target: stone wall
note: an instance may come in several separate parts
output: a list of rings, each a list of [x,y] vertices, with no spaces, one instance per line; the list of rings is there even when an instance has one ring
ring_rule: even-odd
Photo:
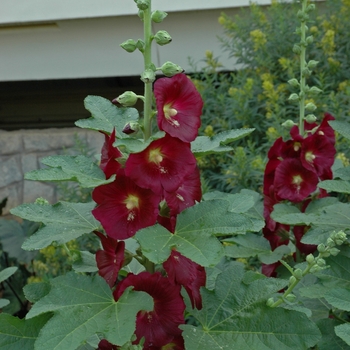
[[[100,154],[101,149],[104,139],[103,135],[97,132],[76,128],[64,128],[60,129],[25,130],[7,131],[0,130],[0,202],[7,197],[7,204],[2,214],[8,214],[10,209],[23,203],[29,203],[35,201],[38,197],[42,197],[46,199],[52,204],[58,200],[58,196],[55,184],[24,180],[24,174],[29,171],[41,168],[40,159],[46,156],[57,154],[76,154],[76,141],[77,137],[88,145],[88,148],[92,150],[95,154]]]

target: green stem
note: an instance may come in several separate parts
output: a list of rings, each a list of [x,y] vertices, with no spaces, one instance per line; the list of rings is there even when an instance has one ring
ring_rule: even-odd
[[[151,67],[152,63],[151,47],[152,43],[152,31],[151,8],[151,0],[150,0],[148,8],[144,12],[144,19],[143,17],[144,25],[144,41],[145,45],[143,54],[144,58],[144,68],[145,70]],[[152,100],[153,96],[152,87],[152,82],[145,82],[144,85],[144,140],[147,140],[151,135],[151,128],[152,106]]]
[[[66,244],[65,242],[63,245],[62,245],[65,250],[70,258],[72,258],[72,255],[67,245]]]
[[[301,50],[300,57],[300,100],[299,105],[300,109],[299,120],[299,129],[300,135],[303,135],[304,131],[305,106],[305,96],[306,78],[304,72],[306,65],[306,23],[305,19],[301,19],[301,42],[300,46]],[[307,0],[302,0],[302,13],[306,13]]]

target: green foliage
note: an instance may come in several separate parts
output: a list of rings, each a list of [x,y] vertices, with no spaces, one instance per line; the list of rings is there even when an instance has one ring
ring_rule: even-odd
[[[224,13],[218,18],[224,32],[219,38],[222,44],[222,51],[232,57],[232,67],[224,67],[230,71],[238,63],[239,70],[230,73],[222,71],[223,67],[210,51],[206,51],[205,67],[194,75],[193,79],[204,100],[202,123],[202,133],[211,137],[228,129],[255,128],[254,132],[246,138],[236,143],[233,151],[222,155],[212,155],[200,161],[200,166],[213,189],[230,192],[238,192],[243,188],[258,190],[262,187],[262,175],[266,161],[266,153],[274,140],[280,136],[287,136],[289,132],[280,125],[288,119],[296,122],[299,115],[297,105],[288,101],[288,96],[296,90],[286,81],[299,76],[299,56],[293,52],[293,45],[300,40],[296,33],[290,32],[300,24],[296,14],[300,5],[296,2],[275,2],[267,8],[252,4],[248,9],[241,10],[239,14],[232,19]],[[321,120],[325,111],[334,115],[338,122],[345,124],[350,121],[349,111],[350,91],[350,47],[348,43],[350,5],[348,1],[334,0],[316,5],[320,12],[310,13],[311,21],[307,35],[312,35],[315,43],[308,46],[306,61],[312,60],[320,61],[307,81],[307,85],[319,87],[323,92],[305,101],[315,103],[318,108],[314,114]],[[339,138],[337,145],[340,156],[347,163],[350,156],[349,141]],[[339,124],[339,128],[335,128],[342,136],[350,127]]]

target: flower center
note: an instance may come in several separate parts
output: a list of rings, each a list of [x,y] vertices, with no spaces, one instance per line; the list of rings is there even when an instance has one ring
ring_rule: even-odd
[[[129,195],[124,202],[128,210],[133,210],[131,209],[138,208],[139,206],[139,201],[138,197],[137,197],[133,195]]]
[[[149,155],[149,161],[157,164],[158,165],[162,162],[163,158],[163,156],[160,150],[160,148],[158,148],[150,150]]]
[[[296,152],[300,149],[301,145],[299,142],[295,142],[293,147],[295,152]]]
[[[310,150],[309,152],[307,152],[305,153],[305,157],[306,161],[309,161],[307,162],[312,163],[316,157]]]
[[[293,178],[292,183],[298,186],[298,188],[303,181],[302,177],[299,175],[295,175],[297,176],[293,176]]]
[[[172,108],[172,105],[170,104],[168,104],[164,106],[163,109],[166,120],[172,125],[176,127],[178,127],[180,126],[179,121],[172,118],[178,114],[178,112],[176,109]]]

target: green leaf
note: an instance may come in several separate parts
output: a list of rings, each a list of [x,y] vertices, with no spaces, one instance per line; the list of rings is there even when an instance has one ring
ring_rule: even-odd
[[[107,180],[104,173],[96,163],[91,159],[82,155],[77,156],[61,155],[44,157],[41,162],[51,168],[35,170],[25,174],[25,179],[29,180],[46,181],[77,181],[83,188],[92,188],[115,181],[115,176],[113,176]]]
[[[225,131],[218,134],[212,137],[204,136],[198,136],[191,144],[191,149],[194,155],[198,157],[214,153],[228,152],[233,149],[231,147],[223,146],[229,143],[235,141],[248,135],[256,129],[241,129]]]
[[[180,326],[184,331],[185,347],[192,350],[211,349],[229,349],[233,347],[242,350],[249,350],[253,349],[266,350],[283,350],[306,349],[315,345],[320,339],[320,332],[314,323],[308,319],[304,313],[278,308],[271,308],[266,305],[266,301],[272,294],[285,287],[287,282],[282,280],[267,278],[257,279],[248,284],[243,282],[245,273],[242,265],[232,261],[222,273],[218,275],[215,289],[211,292],[203,287],[201,291],[203,302],[202,310],[193,310],[192,313],[199,323],[199,327],[188,325]]]
[[[341,288],[335,288],[330,290],[326,293],[325,298],[332,306],[341,310],[350,311],[350,291],[349,289]]]
[[[111,103],[110,101],[102,97],[89,95],[85,98],[84,102],[85,108],[91,112],[92,117],[88,119],[81,119],[75,122],[76,126],[83,128],[106,132],[110,134],[115,127],[116,131],[116,139],[129,138],[126,134],[122,132],[122,131],[127,123],[133,121],[137,121],[139,117],[137,109],[133,108],[119,108]]]
[[[11,213],[25,219],[37,222],[42,222],[45,226],[41,228],[24,242],[22,248],[26,250],[33,250],[45,248],[54,242],[58,244],[63,244],[84,234],[90,232],[99,228],[100,224],[96,221],[91,212],[95,205],[95,202],[85,203],[77,203],[59,202],[54,205],[34,203],[26,204],[21,205],[11,210]]]
[[[335,334],[335,326],[339,325],[339,322],[333,319],[328,318],[317,321],[317,325],[322,333],[322,339],[317,345],[317,350],[349,350],[350,348],[348,345]]]
[[[132,138],[124,139],[117,139],[115,143],[114,142],[114,146],[119,147],[124,146],[129,152],[130,153],[137,153],[141,152],[147,148],[150,144],[152,142],[165,136],[165,132],[161,131],[160,131],[153,135],[147,140],[146,141]]]
[[[285,255],[289,254],[290,250],[288,246],[284,245],[278,247],[273,251],[271,251],[271,247],[268,240],[261,236],[255,235],[257,234],[248,233],[243,236],[238,236],[230,238],[223,240],[226,242],[234,242],[236,245],[231,245],[225,246],[225,255],[234,258],[247,258],[257,256],[262,263],[266,264],[270,264],[274,263],[278,261]]]
[[[87,340],[96,333],[101,333],[105,339],[114,344],[122,345],[130,339],[135,330],[136,314],[141,310],[151,311],[153,307],[152,298],[146,293],[126,290],[118,301],[114,301],[111,289],[99,275],[94,277],[70,273],[51,280],[51,289],[48,295],[35,303],[27,315],[28,319],[47,312],[54,312],[54,315],[42,330],[35,346],[35,350],[58,350],[75,349],[83,342]]]
[[[51,316],[50,314],[42,315],[37,317],[30,320],[20,319],[11,315],[3,313],[0,313],[0,349],[4,350],[27,349],[34,349],[34,344],[36,340],[41,329],[45,324]]]
[[[31,283],[26,285],[23,289],[26,299],[33,303],[35,303],[45,296],[49,293],[51,287],[49,283],[47,282],[38,282],[34,283]]]
[[[0,309],[1,309],[8,305],[10,302],[8,299],[2,299],[4,298],[0,299]]]
[[[340,178],[342,180],[350,180],[350,167],[341,167],[343,168],[339,168],[335,170],[334,169],[333,177],[336,178]]]
[[[343,193],[350,194],[350,184],[348,181],[340,180],[324,180],[319,183],[318,186],[319,187],[326,190],[326,191],[331,192]]]
[[[341,121],[337,121],[333,120],[328,122],[334,130],[341,134],[343,136],[348,139],[350,139],[350,127],[349,123]]]
[[[4,269],[1,271],[0,272],[0,283],[4,281],[12,275],[18,270],[18,267],[14,266],[13,267],[9,267]]]
[[[97,265],[95,257],[95,254],[93,254],[88,251],[74,251],[75,254],[79,254],[79,256],[74,262],[72,266],[73,270],[77,272],[90,272],[90,273],[99,271],[98,270]]]
[[[348,344],[346,345],[350,345],[350,324],[348,323],[344,324],[342,324],[335,327],[335,334],[339,337],[345,342]]]
[[[16,258],[19,263],[23,263],[28,264],[32,261],[37,254],[37,252],[30,252],[24,251],[21,247],[26,238],[30,237],[38,228],[40,224],[26,220],[22,220],[22,224],[15,220],[0,219],[0,239],[3,250],[7,252],[11,258]]]

